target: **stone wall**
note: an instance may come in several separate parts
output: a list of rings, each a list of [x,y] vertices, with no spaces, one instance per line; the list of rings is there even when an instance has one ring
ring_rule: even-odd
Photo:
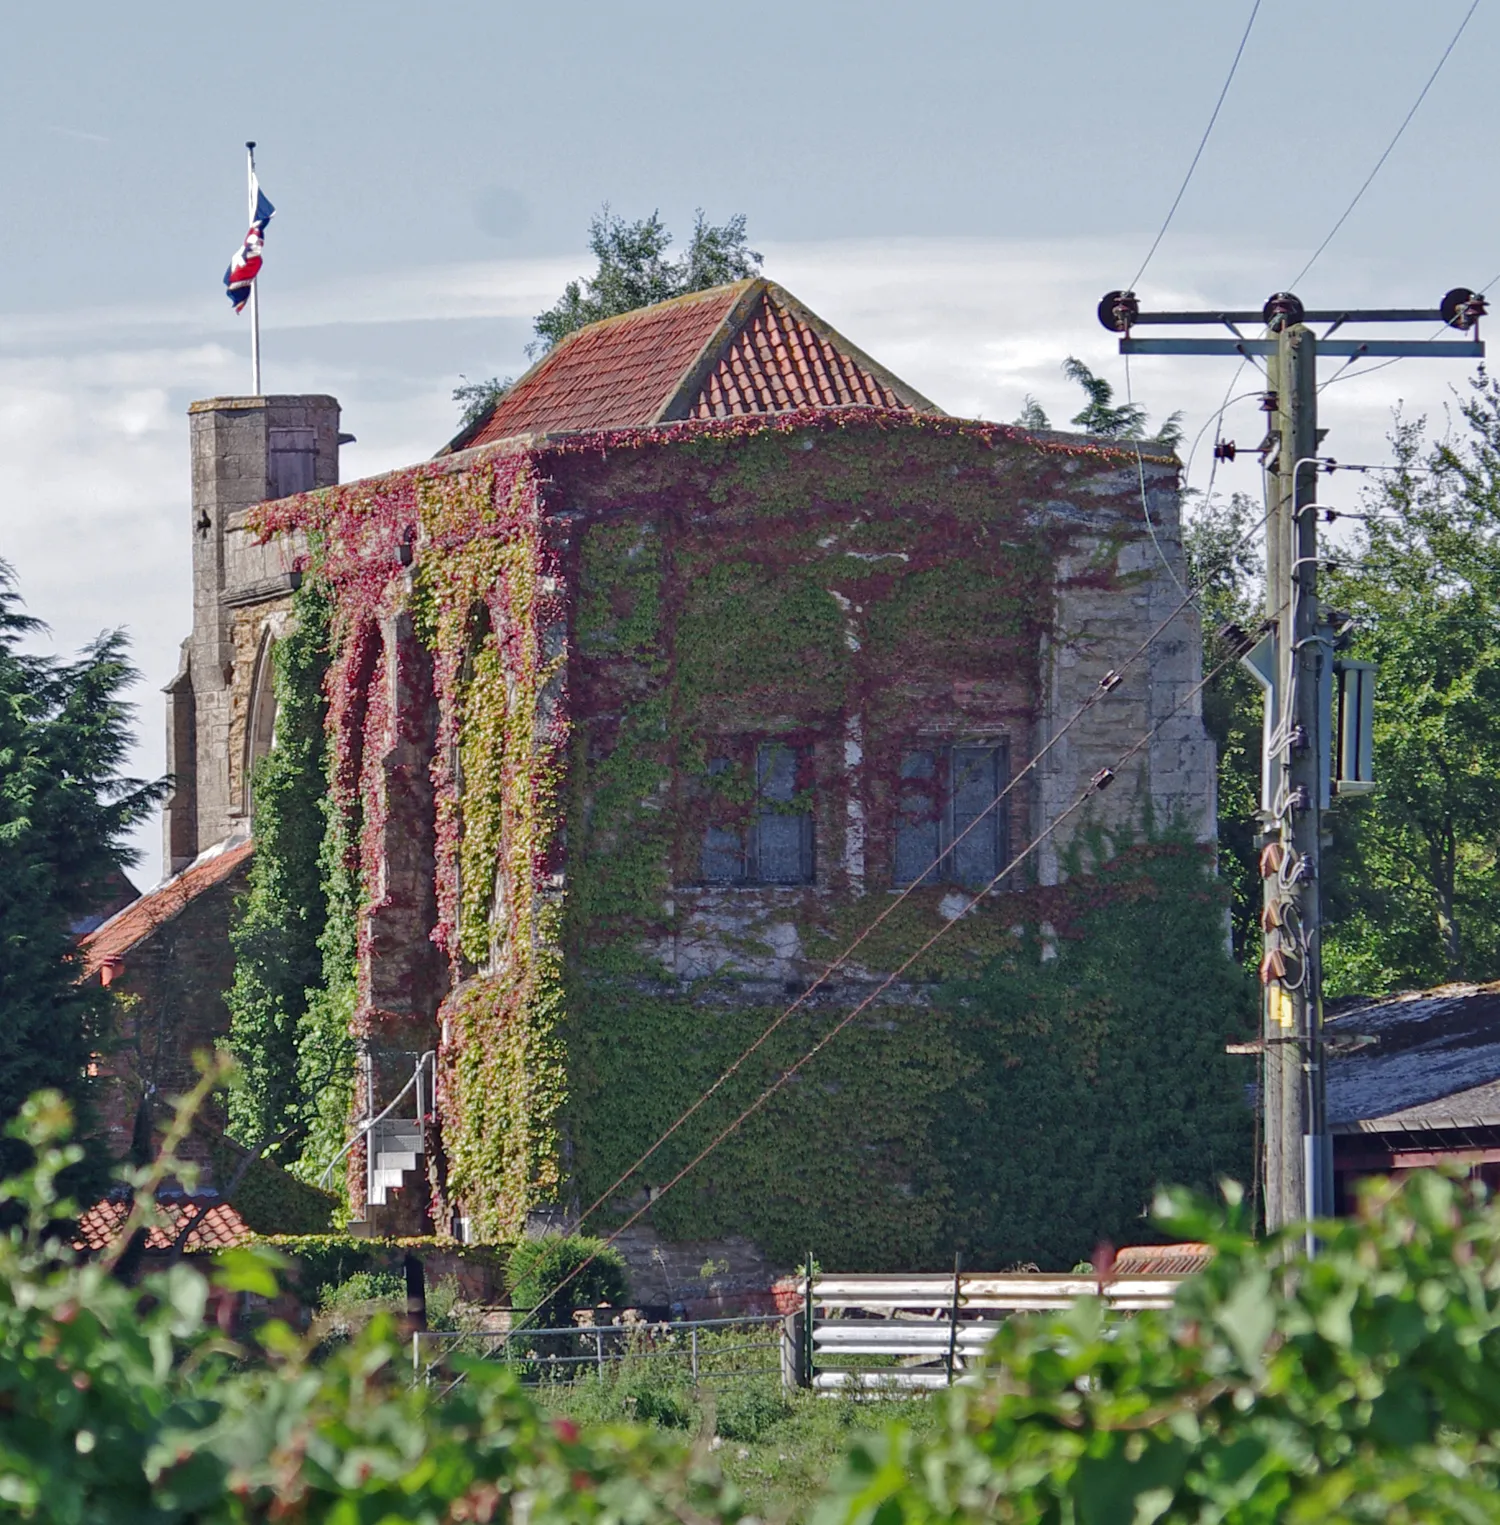
[[[1039,847],[1035,863],[1039,883],[1057,883],[1068,843],[1089,825],[1137,825],[1148,806],[1158,827],[1180,822],[1201,842],[1214,842],[1216,757],[1202,722],[1201,696],[1194,691],[1202,675],[1202,639],[1195,607],[1184,599],[1187,574],[1182,549],[1176,467],[1149,461],[1094,474],[1079,484],[1078,500],[1049,506],[1077,526],[1057,564],[1055,633],[1045,641],[1039,743],[1052,746],[1040,765],[1031,828],[1035,834],[1072,806],[1101,768],[1119,768],[1117,782],[1092,798]],[[1106,697],[1099,697],[1101,679],[1118,669],[1122,680]],[[1102,560],[1111,574],[1106,581],[1080,575]],[[1155,540],[1147,533],[1141,483],[1143,476]],[[1123,765],[1122,755],[1145,742]],[[1097,533],[1099,527],[1115,531],[1108,539]]]

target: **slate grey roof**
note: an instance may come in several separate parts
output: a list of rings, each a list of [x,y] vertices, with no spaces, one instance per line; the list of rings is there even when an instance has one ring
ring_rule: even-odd
[[[1500,1126],[1500,982],[1481,985],[1455,984],[1353,1005],[1327,1018],[1327,1037],[1371,1035],[1378,1043],[1329,1060],[1328,1115],[1332,1131],[1343,1133]]]

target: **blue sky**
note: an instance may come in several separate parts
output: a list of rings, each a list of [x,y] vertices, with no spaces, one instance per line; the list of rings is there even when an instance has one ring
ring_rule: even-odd
[[[8,7],[0,66],[0,443],[5,464],[0,553],[16,564],[29,603],[66,649],[107,624],[129,627],[142,671],[140,770],[162,768],[160,698],[189,622],[186,403],[247,386],[245,322],[231,314],[218,280],[244,225],[243,140],[257,138],[263,184],[277,205],[262,279],[266,390],[335,392],[358,443],[344,453],[348,476],[426,457],[451,432],[458,379],[520,370],[531,317],[587,266],[585,228],[601,202],[686,230],[697,206],[717,220],[742,210],[768,270],[851,338],[954,413],[1011,419],[1029,390],[1062,422],[1077,405],[1057,366],[1071,352],[1124,382],[1093,305],[1137,268],[1188,164],[1249,14],[1249,0],[1051,5],[933,0],[922,6],[824,0],[688,10],[595,3],[263,4]],[[1257,305],[1296,272],[1366,177],[1469,7],[1469,0],[1264,0],[1239,72],[1195,179],[1141,288],[1146,302]],[[1310,303],[1424,304],[1500,273],[1500,208],[1487,193],[1496,137],[1497,0],[1485,0],[1390,161],[1298,291]],[[1377,458],[1392,405],[1440,415],[1463,366],[1404,362],[1364,381],[1347,376],[1323,398],[1330,450],[1345,459]],[[1157,415],[1183,408],[1191,437],[1225,397],[1233,361],[1140,362],[1134,388]],[[1250,399],[1231,412],[1228,434],[1257,438],[1261,422]],[[1258,490],[1250,464],[1215,485]],[[157,873],[155,833],[138,878]]]

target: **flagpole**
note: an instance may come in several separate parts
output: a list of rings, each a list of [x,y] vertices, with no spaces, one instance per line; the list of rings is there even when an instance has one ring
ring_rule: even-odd
[[[260,337],[258,303],[259,279],[252,281],[249,296],[251,339],[252,383],[252,395],[257,396],[261,395]],[[252,225],[255,221],[257,206],[257,190],[254,157],[255,141],[247,141],[248,207],[248,220]]]

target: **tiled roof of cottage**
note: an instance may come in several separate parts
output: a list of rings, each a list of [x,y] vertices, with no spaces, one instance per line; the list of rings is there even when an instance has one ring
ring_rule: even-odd
[[[194,898],[226,880],[251,854],[254,846],[249,840],[202,858],[160,886],[144,894],[80,941],[85,963],[85,977],[92,975],[108,962],[122,958],[124,954],[182,912]]]
[[[871,406],[939,413],[937,407],[854,346],[777,285],[759,278],[691,294],[592,324],[569,335],[511,387],[490,412],[454,439],[444,453],[527,434],[550,434],[646,426],[676,420],[773,413],[805,408]]]
[[[203,1253],[236,1247],[249,1241],[253,1235],[238,1212],[216,1195],[159,1199],[158,1204],[170,1227],[155,1226],[148,1231],[146,1253],[168,1251],[172,1246],[186,1216],[193,1222],[184,1246],[185,1253]],[[96,1253],[105,1249],[117,1238],[132,1208],[130,1198],[113,1196],[100,1201],[81,1215],[73,1245],[75,1249]]]

